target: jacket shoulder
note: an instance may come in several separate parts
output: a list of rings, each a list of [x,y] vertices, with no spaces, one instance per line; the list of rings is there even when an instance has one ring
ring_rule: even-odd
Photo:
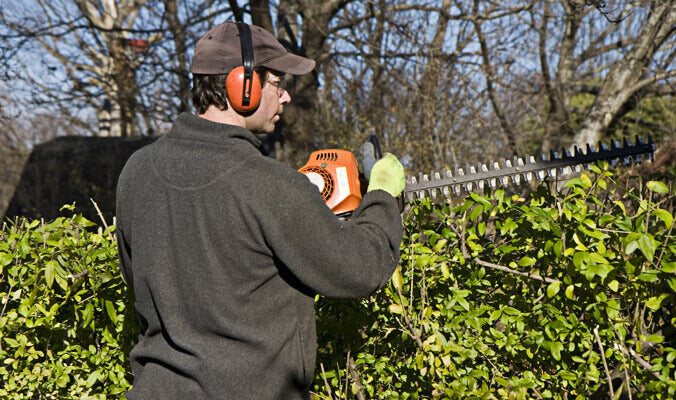
[[[130,156],[125,163],[120,176],[128,174],[133,171],[141,167],[149,157],[151,151],[154,144],[150,144],[139,149],[133,152]]]

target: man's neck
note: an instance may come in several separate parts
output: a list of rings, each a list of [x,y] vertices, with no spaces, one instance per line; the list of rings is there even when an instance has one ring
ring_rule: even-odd
[[[230,109],[226,110],[220,110],[216,107],[212,105],[207,109],[205,113],[199,114],[197,116],[213,122],[237,126],[241,127],[246,128],[246,122],[243,116],[237,113]]]

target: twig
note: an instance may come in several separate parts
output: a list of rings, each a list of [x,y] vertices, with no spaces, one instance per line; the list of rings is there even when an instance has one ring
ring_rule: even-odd
[[[97,294],[94,294],[92,295],[87,298],[85,298],[85,299],[78,302],[78,305],[82,304],[87,301],[97,296],[95,295]]]
[[[674,227],[674,224],[672,223],[667,234],[666,235],[664,245],[660,247],[662,248],[660,254],[655,262],[655,265],[661,265],[661,261],[665,251],[667,249],[667,245],[666,245],[668,241],[671,236],[671,233]]]
[[[84,269],[84,270],[74,275],[69,275],[66,277],[75,280],[81,277],[88,275],[89,273],[88,269]]]
[[[111,241],[113,240],[113,237],[110,231],[108,224],[107,224],[103,215],[97,203],[91,198],[90,199],[90,200],[93,204],[98,214],[98,215],[102,222]]]
[[[7,296],[3,299],[4,301],[3,307],[1,312],[0,313],[0,317],[1,319],[4,315],[7,305],[9,302],[9,300],[10,296],[15,284],[14,280],[13,279],[10,287],[7,293]]]
[[[533,304],[537,304],[538,303],[544,298],[545,298],[546,294],[544,293],[541,295],[533,301]]]
[[[528,278],[545,282],[550,283],[560,283],[561,281],[554,279],[540,276],[540,275],[533,274],[514,270],[510,268],[496,264],[490,263],[482,260],[475,257],[468,257],[475,261],[477,264],[494,269],[499,270]]]
[[[627,393],[629,398],[629,400],[634,400],[632,399],[631,388],[631,382],[628,370],[628,367],[625,363],[624,373],[625,371],[625,384],[627,389]],[[623,360],[624,362],[624,358],[623,356]]]
[[[659,374],[652,370],[653,366],[642,358],[640,355],[630,348],[628,348],[621,344],[617,344],[616,347],[619,350],[624,354],[632,357],[638,364],[657,378],[659,379]]]
[[[402,314],[407,326],[411,332],[411,336],[416,340],[416,342],[421,349],[423,349],[423,343],[420,337],[420,334],[414,326],[408,316],[406,310],[402,305]],[[402,304],[404,303],[402,294],[401,289],[397,287],[399,297]]]
[[[350,377],[347,365],[346,366],[345,381],[345,385],[343,391],[345,398],[344,396],[344,400],[348,400],[349,386],[350,381]],[[348,358],[350,354],[350,353],[348,350]]]
[[[47,232],[45,231],[44,230],[45,225],[44,222],[44,218],[41,218],[40,220],[41,226],[43,230],[43,235],[42,234],[43,242],[43,249],[46,249],[46,239],[48,236]]]
[[[599,347],[603,363],[610,392],[611,396],[611,400],[615,398],[614,390],[612,384],[612,379],[608,367],[602,342],[598,333],[598,324],[593,330],[596,339]]]
[[[423,343],[420,337],[420,334],[417,330],[413,325],[412,322],[408,316],[407,310],[404,304],[403,295],[400,287],[395,284],[402,308],[402,315],[411,336],[414,338],[420,349],[423,349]],[[411,284],[411,300],[408,304],[413,304],[413,284]],[[413,257],[413,242],[411,240],[410,248],[411,254]],[[411,277],[410,279],[413,283],[414,270],[415,269],[411,269]],[[402,323],[397,319],[400,325]]]
[[[624,347],[621,343],[622,340],[621,337],[612,323],[611,326],[618,340],[618,342],[614,345],[621,350],[620,353],[622,357],[622,361],[624,365],[625,381],[626,386],[629,400],[633,400],[631,392],[631,382],[630,377],[628,371],[628,366],[626,361]]]
[[[358,372],[354,361],[350,353],[348,351],[347,362],[347,367],[350,375],[352,379],[356,386],[357,392],[357,398],[360,400],[365,400],[365,398],[363,390],[364,388],[361,382],[360,377]]]
[[[323,363],[320,363],[320,367],[327,392],[330,400],[333,400],[332,394],[331,393],[331,389],[326,377],[325,371],[323,365]]]

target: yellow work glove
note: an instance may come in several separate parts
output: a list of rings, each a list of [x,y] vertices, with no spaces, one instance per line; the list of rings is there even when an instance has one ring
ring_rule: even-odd
[[[402,165],[394,155],[390,153],[386,153],[383,157],[376,162],[370,172],[370,179],[367,191],[368,192],[375,190],[384,190],[396,198],[400,196],[405,187],[405,180],[404,169]]]

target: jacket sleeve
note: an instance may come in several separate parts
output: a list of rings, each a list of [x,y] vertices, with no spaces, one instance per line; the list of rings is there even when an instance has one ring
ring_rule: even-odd
[[[130,229],[125,224],[128,220],[129,199],[126,198],[126,191],[125,187],[127,179],[123,170],[118,181],[116,192],[116,234],[118,254],[120,267],[120,271],[124,280],[129,286],[133,285],[132,265],[131,264],[132,256],[130,231],[124,229]]]
[[[118,251],[118,255],[120,266],[120,271],[122,275],[125,282],[126,283],[131,286],[133,283],[133,279],[131,267],[131,249],[127,240],[125,237],[124,233],[120,227],[116,227],[117,247]]]
[[[402,221],[396,199],[384,191],[375,191],[367,193],[349,221],[339,220],[323,201],[317,188],[303,175],[285,166],[283,171],[274,174],[262,171],[250,179],[262,180],[261,185],[256,192],[257,199],[251,199],[251,212],[255,214],[266,242],[278,260],[303,284],[317,293],[330,297],[360,297],[369,295],[387,283],[399,261],[399,249],[403,234]]]

